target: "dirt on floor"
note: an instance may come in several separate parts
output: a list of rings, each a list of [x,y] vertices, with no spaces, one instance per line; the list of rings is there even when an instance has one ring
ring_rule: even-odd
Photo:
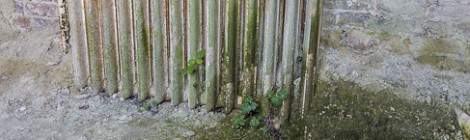
[[[2,34],[0,40],[0,140],[13,140],[20,139],[24,140],[57,139],[81,140],[94,139],[183,139],[195,137],[197,131],[211,128],[216,126],[219,121],[225,117],[222,113],[206,113],[200,110],[190,110],[184,104],[174,107],[166,103],[151,111],[143,111],[135,100],[122,101],[117,98],[113,98],[92,94],[79,94],[71,92],[72,79],[70,54],[68,49],[60,46],[59,32],[54,29],[46,29],[39,31],[33,31],[24,33],[16,32],[10,32]]]

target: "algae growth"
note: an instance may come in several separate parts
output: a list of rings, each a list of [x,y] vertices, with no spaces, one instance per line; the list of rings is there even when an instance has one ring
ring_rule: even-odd
[[[236,115],[230,115],[221,122],[218,126],[214,128],[210,128],[209,130],[202,130],[196,131],[195,139],[203,139],[207,140],[216,139],[248,139],[252,140],[265,139],[275,139],[275,137],[269,134],[269,132],[262,129],[254,128],[239,129],[234,126],[232,121],[233,117],[238,116]]]
[[[390,91],[386,90],[378,92],[370,92],[349,81],[340,80],[333,82],[319,81],[316,94],[305,118],[301,119],[297,116],[287,125],[282,126],[281,131],[281,135],[275,136],[271,135],[267,132],[257,129],[234,129],[230,121],[230,116],[220,125],[215,128],[198,132],[196,136],[197,139],[211,139],[215,138],[222,139],[308,139],[458,139],[462,137],[455,125],[454,115],[450,108],[443,104],[434,102],[428,103],[418,102],[401,98]]]
[[[417,61],[422,64],[427,64],[432,66],[437,69],[444,70],[452,70],[462,72],[468,72],[470,71],[469,66],[464,60],[459,59],[460,53],[460,51],[457,46],[456,46],[450,42],[444,39],[428,39],[424,46],[419,52],[418,56]]]
[[[460,126],[463,132],[463,133],[465,140],[470,140],[470,126],[469,126],[465,124],[462,124],[461,122]]]
[[[317,88],[317,94],[314,98],[306,119],[302,119],[294,120],[289,129],[284,129],[284,135],[290,138],[297,136],[304,137],[302,129],[308,128],[307,138],[312,139],[415,139],[456,139],[460,136],[455,127],[455,117],[451,109],[440,103],[426,103],[409,100],[400,97],[387,90],[376,92],[371,92],[366,90],[351,82],[340,80],[338,81],[329,83],[325,82],[319,82]],[[298,128],[298,130],[291,129]]]

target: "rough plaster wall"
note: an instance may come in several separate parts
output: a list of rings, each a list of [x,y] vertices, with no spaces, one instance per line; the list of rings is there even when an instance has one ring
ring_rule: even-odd
[[[0,3],[0,57],[1,55],[0,61],[4,61],[14,59],[21,59],[27,61],[41,61],[39,60],[52,61],[47,63],[58,63],[59,59],[65,54],[66,49],[60,46],[60,35],[58,23],[59,15],[57,0],[1,0]]]
[[[58,4],[57,0],[5,0],[6,5],[4,7],[8,9],[14,9],[12,13],[10,10],[11,16],[9,19],[11,20],[17,30],[25,32],[26,31],[37,30],[41,30],[50,27],[58,27],[59,23],[59,15]]]
[[[344,79],[354,81],[366,88],[377,91],[387,89],[409,98],[423,100],[428,102],[439,101],[449,102],[464,106],[468,106],[470,102],[470,14],[470,0],[332,0],[325,3],[325,9],[322,34],[322,47],[320,53],[320,77],[324,80]]]
[[[56,1],[52,0],[0,0],[0,95],[4,93],[16,93],[19,95],[24,90],[33,91],[39,93],[46,92],[46,89],[63,87],[67,85],[70,78],[70,65],[66,48],[60,46],[61,41],[58,23],[58,13]],[[17,83],[18,79],[31,79],[27,82],[36,81],[36,82],[26,84],[22,83]]]
[[[15,1],[10,0],[0,1],[0,34],[6,35],[4,34],[9,33],[11,33],[13,30],[13,21],[9,19],[13,19],[13,14],[15,9],[14,2]],[[2,39],[4,37],[0,37],[0,42]]]

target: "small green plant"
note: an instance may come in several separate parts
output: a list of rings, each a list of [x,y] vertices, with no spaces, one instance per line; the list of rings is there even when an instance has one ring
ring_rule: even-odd
[[[260,129],[263,133],[268,134],[269,132],[269,128],[266,126],[261,127]]]
[[[240,116],[236,116],[233,120],[232,119],[234,127],[238,129],[239,129],[245,126],[246,124],[246,120],[244,115],[238,115]]]
[[[150,102],[144,102],[143,106],[142,107],[145,111],[149,111],[150,110],[152,105],[151,104]]]
[[[258,104],[254,101],[254,99],[250,97],[246,97],[243,101],[242,106],[241,104],[240,110],[242,114],[248,114],[254,112],[258,108]]]
[[[261,121],[262,117],[259,117],[258,109],[258,105],[253,98],[249,97],[245,97],[242,104],[240,108],[240,114],[232,119],[233,125],[234,127],[238,129],[243,128],[249,125],[251,128],[255,128],[259,126],[261,123]]]
[[[142,103],[142,106],[138,109],[138,113],[139,112],[149,111],[150,110],[152,106],[152,102],[148,101],[146,101]]]
[[[247,127],[251,128],[255,128],[260,130],[266,133],[268,133],[270,129],[264,124],[265,121],[269,121],[270,120],[266,120],[266,116],[261,115],[259,105],[252,97],[245,97],[240,107],[240,114],[236,116],[232,119],[233,127],[237,129],[247,128]],[[267,96],[268,100],[272,107],[277,108],[281,107],[285,99],[286,100],[288,96],[288,91],[284,89],[282,89],[277,92],[270,91]],[[270,115],[273,112],[269,112]]]
[[[271,91],[268,93],[268,97],[272,106],[278,108],[282,106],[283,101],[287,99],[288,95],[288,91],[284,89],[281,89],[281,90],[275,93],[276,92]]]
[[[198,51],[195,57],[196,58],[193,58],[189,60],[188,61],[188,65],[185,71],[187,72],[185,73],[192,75],[190,74],[194,74],[198,71],[197,70],[200,65],[204,64],[205,55],[205,51]]]
[[[152,100],[149,102],[152,107],[156,107],[162,102],[159,102],[156,100]]]
[[[252,116],[249,124],[251,128],[256,128],[260,126],[263,118],[259,116],[254,116],[253,118]]]

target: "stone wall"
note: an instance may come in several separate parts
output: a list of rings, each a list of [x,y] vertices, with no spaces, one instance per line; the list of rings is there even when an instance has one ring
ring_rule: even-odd
[[[14,24],[19,30],[26,31],[34,29],[41,29],[47,27],[52,27],[54,26],[58,28],[59,22],[59,15],[58,4],[57,0],[15,0],[14,3],[15,10],[14,13],[15,17],[14,18]]]
[[[470,11],[470,0],[333,0],[325,2],[325,8],[321,43],[320,60],[320,79],[329,81],[343,79],[356,82],[363,87],[373,91],[390,90],[405,97],[429,102],[438,101],[466,106],[470,105]]]

